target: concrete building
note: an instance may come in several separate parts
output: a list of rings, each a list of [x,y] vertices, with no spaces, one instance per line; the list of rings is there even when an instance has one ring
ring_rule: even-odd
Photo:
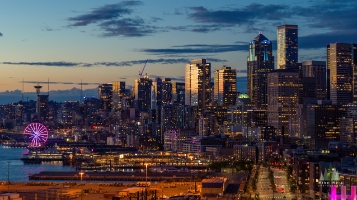
[[[355,67],[357,59],[357,44],[341,43],[332,43],[327,45],[327,85],[328,89],[329,99],[331,99],[333,104],[343,104],[352,103],[354,96],[356,88],[354,83],[355,83],[357,72],[354,72]]]
[[[296,112],[298,105],[299,83],[299,73],[293,70],[276,70],[269,73],[268,76],[268,88],[267,92],[268,96],[268,116],[267,120],[268,122],[268,126],[274,126],[277,130],[277,135],[281,135],[282,127],[285,127],[285,130],[288,130],[288,134],[292,137],[297,137],[299,133],[298,132],[296,118]]]
[[[256,145],[249,146],[247,145],[234,145],[233,148],[233,153],[235,158],[239,160],[240,159],[245,159],[253,161],[254,164],[257,164],[258,160],[258,149]]]

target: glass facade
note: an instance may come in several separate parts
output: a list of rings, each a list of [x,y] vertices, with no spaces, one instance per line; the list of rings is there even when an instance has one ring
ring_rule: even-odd
[[[288,66],[295,65],[298,61],[298,26],[296,25],[281,25],[283,26],[278,26],[277,37],[277,62],[278,60],[277,68],[280,69],[285,69],[287,65]]]
[[[266,109],[267,105],[267,74],[273,70],[274,70],[274,58],[272,54],[272,44],[265,36],[260,33],[256,38],[249,43],[249,54],[247,64],[247,71],[248,75],[247,82],[247,89],[248,95],[251,99],[257,109]]]
[[[153,81],[147,77],[143,77],[145,78],[136,79],[135,82],[134,88],[135,102],[135,108],[139,110],[137,111],[148,111],[151,107],[151,101],[152,93],[151,93]]]
[[[214,101],[220,106],[227,106],[234,105],[236,101],[236,70],[229,67],[224,66],[220,69],[215,71],[214,76]]]
[[[191,63],[186,65],[185,70],[185,105],[198,106],[200,110],[211,103],[211,89],[210,85],[211,73],[211,63],[207,63],[205,59],[201,59],[197,60],[192,60]]]
[[[354,72],[353,71],[353,57],[354,52],[353,50],[356,44],[341,43],[335,43],[327,45],[327,74],[329,78],[328,81],[328,86],[329,96],[333,104],[341,104],[352,103],[354,94],[353,87]]]
[[[113,98],[113,84],[111,83],[106,83],[99,86],[98,87],[98,98],[100,99],[101,105],[101,109],[105,110],[106,111],[110,112],[112,108]]]

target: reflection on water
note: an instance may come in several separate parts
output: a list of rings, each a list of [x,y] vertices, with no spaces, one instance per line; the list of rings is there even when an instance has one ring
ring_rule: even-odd
[[[10,173],[10,181],[15,182],[24,182],[28,181],[28,174],[34,174],[38,173],[42,171],[75,171],[75,168],[68,166],[63,166],[61,162],[47,162],[40,164],[42,165],[36,164],[35,165],[29,164],[24,164],[20,159],[23,153],[27,152],[27,149],[23,148],[12,148],[4,147],[0,145],[0,181],[7,181],[8,177],[8,161],[10,161],[10,165],[9,169]]]

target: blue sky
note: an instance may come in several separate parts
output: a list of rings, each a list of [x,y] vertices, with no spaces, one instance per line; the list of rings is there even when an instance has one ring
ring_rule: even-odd
[[[357,27],[357,4],[355,0],[336,1],[330,0],[294,0],[284,1],[276,0],[232,1],[202,0],[160,1],[156,0],[144,1],[76,1],[62,0],[58,1],[3,1],[0,7],[0,13],[4,16],[0,20],[0,67],[0,91],[22,89],[22,80],[25,79],[25,91],[34,91],[33,86],[38,82],[47,82],[48,76],[51,82],[50,90],[63,90],[78,87],[81,79],[87,84],[83,88],[93,88],[99,83],[118,81],[126,81],[130,86],[138,76],[139,69],[143,67],[145,60],[149,59],[145,73],[152,77],[169,77],[183,81],[184,66],[190,59],[206,58],[211,62],[213,68],[218,68],[225,64],[239,70],[238,76],[245,76],[248,44],[261,30],[266,37],[274,42],[276,38],[276,26],[284,24],[299,24],[299,61],[314,59],[325,60],[326,52],[325,47],[327,43],[340,42],[356,43]]]

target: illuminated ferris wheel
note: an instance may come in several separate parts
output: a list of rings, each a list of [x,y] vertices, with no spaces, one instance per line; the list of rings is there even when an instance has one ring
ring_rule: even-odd
[[[26,141],[30,143],[30,147],[41,147],[47,141],[48,137],[48,131],[47,127],[43,124],[38,122],[33,122],[35,123],[29,123],[31,124],[27,125],[24,131],[24,133]]]

